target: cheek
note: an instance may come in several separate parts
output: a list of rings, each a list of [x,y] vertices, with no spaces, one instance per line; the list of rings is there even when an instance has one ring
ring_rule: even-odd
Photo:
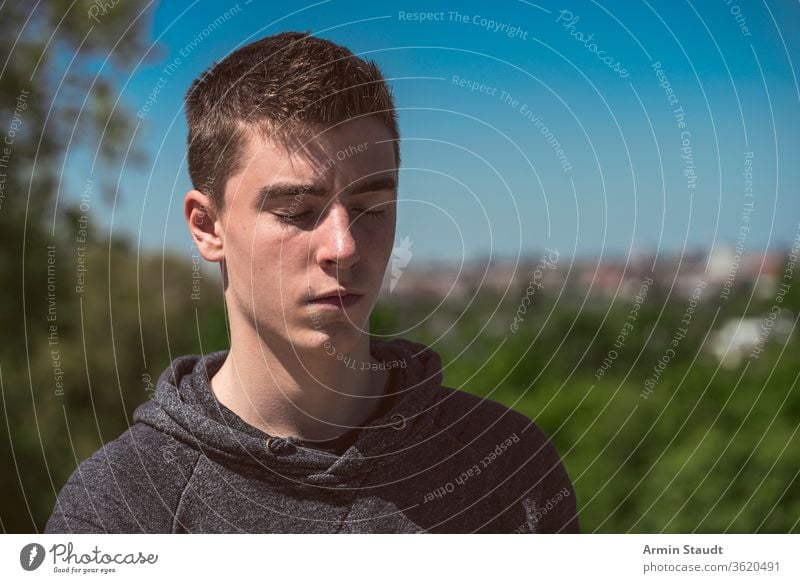
[[[367,235],[368,239],[364,248],[368,249],[383,261],[387,261],[391,254],[395,236],[395,225],[393,221],[386,221],[370,228]]]
[[[259,289],[277,289],[279,278],[276,270],[280,268],[281,241],[256,222],[230,232],[225,244],[227,261],[231,272],[231,279],[237,279],[241,286],[248,289],[254,288]],[[288,248],[284,244],[284,252]]]
[[[249,242],[248,254],[251,258],[253,271],[254,285],[264,291],[269,290],[277,295],[283,287],[284,294],[297,294],[296,285],[305,285],[306,271],[308,261],[310,234],[302,231],[295,231],[272,225],[262,224],[255,231]]]

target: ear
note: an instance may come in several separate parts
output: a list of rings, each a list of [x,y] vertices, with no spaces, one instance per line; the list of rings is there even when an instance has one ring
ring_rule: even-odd
[[[196,190],[190,190],[186,195],[184,202],[184,212],[192,238],[203,258],[211,262],[220,262],[224,260],[223,243],[223,235],[220,222],[213,211],[213,206],[209,197]]]

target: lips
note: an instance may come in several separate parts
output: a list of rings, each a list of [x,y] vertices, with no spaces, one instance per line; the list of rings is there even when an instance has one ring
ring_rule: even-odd
[[[321,294],[309,300],[309,304],[317,306],[328,306],[338,308],[349,307],[359,302],[363,296],[360,292],[344,289],[340,290]]]

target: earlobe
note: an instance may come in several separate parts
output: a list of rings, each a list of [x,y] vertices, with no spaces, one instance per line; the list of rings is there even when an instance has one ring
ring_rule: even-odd
[[[207,260],[213,262],[222,261],[224,257],[223,248],[223,242],[220,224],[216,220],[209,198],[197,190],[192,190],[187,193],[184,203],[184,213],[192,238],[200,253]]]

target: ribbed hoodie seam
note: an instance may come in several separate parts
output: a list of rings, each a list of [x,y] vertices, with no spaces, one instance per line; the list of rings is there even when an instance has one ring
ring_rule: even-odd
[[[180,495],[178,501],[173,518],[172,528],[171,532],[176,534],[176,522],[178,522],[178,514],[181,508],[183,502],[184,496],[190,485],[203,454],[199,453],[188,478],[186,484],[182,490]]]
[[[353,487],[356,489],[353,497],[346,513],[344,517],[340,521],[335,534],[341,533],[350,515],[354,512],[355,508],[355,504],[359,497],[359,493],[357,489],[365,482],[367,476],[364,472],[360,477],[360,478]]]

